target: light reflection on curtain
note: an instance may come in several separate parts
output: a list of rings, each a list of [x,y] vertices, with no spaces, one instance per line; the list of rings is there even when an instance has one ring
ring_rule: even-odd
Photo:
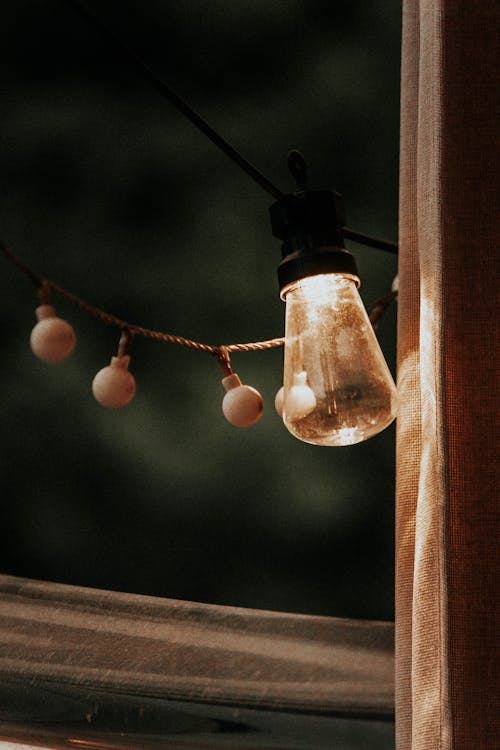
[[[398,750],[425,750],[494,747],[499,737],[494,637],[494,582],[498,575],[498,514],[494,471],[498,458],[497,389],[494,360],[498,355],[498,308],[492,283],[498,276],[498,242],[499,236],[498,107],[500,4],[495,0],[460,3],[442,0],[406,0],[403,18],[401,130],[400,287],[398,378],[402,406],[398,421],[398,453],[396,546],[396,726]]]

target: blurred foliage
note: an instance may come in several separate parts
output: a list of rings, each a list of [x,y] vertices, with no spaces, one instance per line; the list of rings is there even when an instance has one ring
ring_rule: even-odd
[[[338,449],[302,445],[288,434],[273,411],[273,399],[281,381],[282,351],[234,355],[233,365],[244,381],[260,389],[267,404],[263,420],[249,430],[236,430],[221,418],[221,373],[215,361],[206,355],[141,340],[134,343],[131,369],[139,383],[136,401],[123,412],[107,412],[95,403],[89,389],[93,375],[115,352],[119,334],[55,299],[59,314],[73,323],[78,335],[77,351],[67,363],[51,368],[35,360],[27,345],[37,299],[28,281],[6,262],[2,268],[3,355],[0,379],[3,389],[1,480],[2,570],[10,573],[73,583],[202,601],[321,614],[389,619],[393,617],[394,427],[364,444]],[[67,2],[21,0],[0,10],[5,58],[0,150],[1,237],[32,266],[89,301],[133,322],[212,343],[260,340],[283,334],[283,309],[274,275],[281,249],[270,233],[267,210],[271,200],[138,77],[132,65],[114,52],[106,39],[83,21]],[[397,205],[400,2],[310,0],[208,0],[177,3],[97,2],[88,3],[225,137],[284,191],[294,187],[286,169],[286,152],[293,144],[302,150],[310,166],[310,185],[338,189],[345,196],[349,225],[363,232],[397,238]],[[356,247],[366,302],[387,293],[397,266],[393,256]],[[382,346],[394,371],[396,309],[391,309],[379,328]]]

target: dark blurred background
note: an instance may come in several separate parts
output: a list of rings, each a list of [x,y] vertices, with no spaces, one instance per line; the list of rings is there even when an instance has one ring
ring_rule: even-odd
[[[139,339],[133,344],[131,368],[138,386],[136,399],[125,411],[106,411],[92,399],[91,379],[116,351],[119,334],[54,297],[57,313],[75,325],[78,347],[66,363],[50,367],[36,360],[27,346],[37,300],[33,286],[14,268],[0,258],[2,303],[1,571],[76,584],[217,603],[338,616],[387,619],[393,618],[393,525],[394,427],[365,443],[345,448],[319,448],[298,442],[285,431],[272,406],[282,375],[282,349],[233,356],[232,365],[243,381],[261,390],[267,405],[262,421],[245,431],[230,426],[221,415],[221,370],[210,356]],[[96,305],[135,323],[212,343],[254,341],[282,335],[284,307],[278,296],[275,270],[280,258],[280,243],[271,236],[267,208],[273,200],[218,151],[137,75],[134,67],[64,1],[2,3],[2,87],[0,165],[1,238],[34,268]],[[91,7],[229,141],[284,191],[295,189],[285,165],[288,148],[300,147],[310,166],[310,187],[338,189],[345,198],[350,227],[396,240],[397,216],[400,6],[399,0],[243,0],[88,2]],[[360,263],[363,299],[368,303],[388,292],[397,266],[392,255],[351,245]],[[381,323],[378,336],[394,374],[397,311],[392,308]]]

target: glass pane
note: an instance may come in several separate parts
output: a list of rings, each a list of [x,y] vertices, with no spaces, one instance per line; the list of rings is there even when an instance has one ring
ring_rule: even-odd
[[[211,356],[136,338],[129,367],[137,382],[136,398],[125,410],[107,411],[94,402],[90,388],[93,376],[116,354],[119,334],[55,297],[57,314],[71,322],[77,334],[76,350],[68,361],[52,367],[36,360],[27,346],[38,299],[26,279],[7,264],[3,265],[2,406],[1,570],[15,575],[181,599],[303,613],[384,619],[393,617],[393,427],[357,446],[321,449],[292,439],[273,410],[274,395],[282,383],[282,350],[234,355],[231,363],[244,382],[261,390],[266,404],[263,418],[251,429],[234,429],[221,416],[222,372]],[[36,269],[92,303],[135,323],[214,344],[261,340],[284,334],[284,304],[279,300],[275,271],[280,259],[280,245],[271,235],[267,210],[272,199],[245,176],[160,97],[69,4],[26,3],[27,11],[9,3],[1,10],[5,59],[0,168],[3,177],[2,234],[13,250]],[[310,187],[332,187],[345,194],[349,225],[368,233],[396,238],[400,3],[194,2],[179,3],[93,3],[104,19],[241,151],[286,192],[295,188],[285,166],[288,147],[298,144],[310,164]],[[356,248],[366,303],[388,292],[397,261],[385,253]],[[380,325],[380,342],[394,372],[395,308]]]

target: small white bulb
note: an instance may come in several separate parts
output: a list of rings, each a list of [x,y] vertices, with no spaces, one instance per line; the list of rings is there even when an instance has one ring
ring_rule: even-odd
[[[316,408],[317,402],[314,393],[307,383],[307,373],[304,371],[293,374],[293,384],[286,397],[284,408],[287,419],[292,420],[298,420],[302,419],[312,412]]]
[[[75,334],[70,324],[56,316],[54,307],[47,304],[39,306],[36,310],[37,323],[32,330],[30,338],[30,345],[34,354],[44,362],[52,364],[60,362],[70,356],[76,344]]]
[[[280,418],[284,417],[283,416],[284,389],[283,386],[277,391],[274,404],[276,411]]]
[[[394,294],[395,293],[399,291],[399,279],[397,274],[392,281],[391,290]]]
[[[225,417],[232,425],[240,427],[250,426],[258,421],[262,415],[264,407],[263,399],[259,392],[253,387],[246,385],[242,385],[241,381],[237,374],[232,374],[222,379],[222,383],[226,391],[222,405],[222,410]]]
[[[127,354],[119,357],[112,357],[110,365],[100,370],[94,378],[92,385],[93,394],[96,400],[104,407],[114,409],[122,407],[126,405],[134,398],[136,386],[134,377],[128,370],[130,358]]]

